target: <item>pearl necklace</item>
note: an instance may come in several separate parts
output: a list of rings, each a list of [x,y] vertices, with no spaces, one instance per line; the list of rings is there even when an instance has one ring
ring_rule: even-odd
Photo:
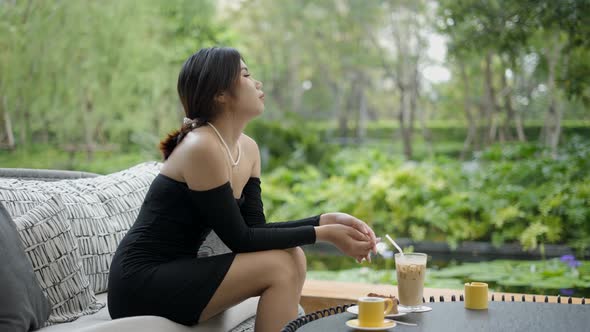
[[[216,134],[219,138],[224,146],[228,154],[231,161],[232,167],[233,167],[237,166],[240,160],[241,154],[241,150],[239,142],[237,142],[238,155],[236,161],[233,160],[233,157],[231,152],[228,146],[214,125],[209,122],[206,123],[214,130]]]

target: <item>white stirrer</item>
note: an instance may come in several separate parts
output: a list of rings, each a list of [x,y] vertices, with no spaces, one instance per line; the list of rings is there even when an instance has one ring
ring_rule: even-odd
[[[386,233],[386,238],[393,244],[396,249],[400,252],[401,256],[405,256],[404,255],[402,250],[394,240],[387,234]]]

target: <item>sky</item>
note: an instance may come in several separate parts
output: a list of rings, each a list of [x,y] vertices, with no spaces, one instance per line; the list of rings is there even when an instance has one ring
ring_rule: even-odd
[[[450,70],[443,65],[446,63],[446,54],[447,48],[445,39],[441,35],[434,33],[430,33],[428,36],[428,47],[427,54],[432,63],[424,67],[422,73],[426,79],[432,83],[438,83],[448,81],[451,76]]]

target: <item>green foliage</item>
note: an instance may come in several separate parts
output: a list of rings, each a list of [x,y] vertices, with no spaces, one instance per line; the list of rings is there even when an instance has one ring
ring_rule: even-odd
[[[454,149],[461,150],[464,139],[467,135],[468,128],[463,121],[443,120],[437,121],[429,121],[427,127],[430,132],[435,143],[434,148],[438,150],[443,150],[440,143],[458,142],[462,143]],[[400,136],[399,127],[399,123],[391,121],[379,121],[367,124],[366,138],[370,140],[382,140],[390,142]],[[590,138],[590,121],[578,120],[570,120],[562,122],[562,130],[565,139],[576,136],[586,138]],[[525,135],[534,141],[538,138],[543,127],[543,123],[538,121],[529,121],[524,128]],[[320,134],[328,136],[329,132],[334,130],[335,123],[325,122],[316,122],[308,126],[319,132]],[[519,146],[515,146],[516,149],[526,148],[531,149],[537,148],[535,144]],[[421,138],[414,138],[415,143]],[[456,105],[452,107],[456,108]]]
[[[51,145],[35,145],[27,149],[20,149],[8,152],[0,152],[0,163],[1,167],[14,168],[25,168],[69,170],[86,171],[101,174],[106,174],[119,171],[140,163],[150,160],[160,160],[159,156],[155,148],[148,152],[137,149],[123,153],[119,151],[108,151],[96,152],[92,160],[88,159],[86,153],[82,152],[67,153]]]
[[[282,121],[255,121],[249,124],[246,131],[257,143],[261,152],[263,170],[273,169],[281,165],[285,165],[294,169],[299,167],[303,167],[308,164],[317,164],[322,162],[326,156],[330,156],[335,148],[327,145],[321,144],[321,138],[319,132],[305,125],[306,121],[295,115],[291,115]]]
[[[269,122],[255,121],[247,129],[260,145],[264,170],[274,170],[265,180],[266,205],[272,219],[284,219],[333,210],[348,211],[370,222],[378,231],[455,243],[470,239],[490,240],[499,245],[506,241],[519,241],[529,249],[546,242],[564,242],[581,249],[586,247],[589,239],[588,127],[587,110],[574,100],[558,97],[565,91],[569,97],[588,94],[588,28],[585,1],[571,0],[566,3],[494,0],[484,7],[477,1],[440,1],[439,14],[431,19],[431,3],[384,1],[285,1],[257,0],[243,1],[232,11],[211,0],[77,1],[0,1],[0,50],[0,88],[0,145],[14,136],[17,150],[0,154],[1,166],[74,169],[107,172],[122,169],[138,161],[158,159],[155,147],[166,132],[179,127],[182,113],[174,87],[181,62],[200,47],[222,44],[239,47],[256,77],[264,81]],[[479,154],[475,162],[464,164],[447,159],[459,153],[467,131],[462,113],[463,103],[470,100],[474,112],[483,105],[482,60],[490,50],[498,54],[490,65],[496,75],[511,72],[514,78],[497,95],[513,96],[515,113],[523,115],[527,139],[535,140],[544,124],[538,116],[548,108],[546,35],[557,29],[557,40],[566,39],[557,69],[558,102],[564,111],[562,129],[564,139],[579,135],[556,161],[535,144],[493,146]],[[423,109],[434,143],[435,157],[429,155],[425,144],[416,146],[419,163],[405,163],[397,156],[400,149],[397,119],[400,93],[394,77],[408,74],[394,69],[409,69],[405,60],[420,61],[420,68],[429,62],[423,54],[395,45],[396,26],[415,31],[408,35],[409,44],[423,41],[411,39],[430,32],[435,21],[450,39],[450,54],[464,61],[471,91],[464,93],[456,72],[448,85],[418,92],[417,109]],[[111,152],[95,152],[93,159],[80,152],[69,154],[62,151],[68,145],[98,146],[110,144],[121,146]],[[363,145],[353,150],[331,144],[337,135],[364,138]],[[389,37],[393,49],[378,53],[378,39]],[[503,115],[496,119],[476,118],[480,126],[491,119],[501,124]],[[457,62],[441,64],[455,71]],[[430,118],[452,120],[446,123],[431,122]],[[325,120],[311,127],[309,119]],[[413,141],[420,142],[417,129]],[[457,54],[470,48],[470,54]]]
[[[50,0],[46,1],[0,1],[0,86],[0,141],[4,138],[4,120],[10,116],[17,148],[34,143],[64,145],[71,144],[100,145],[114,143],[123,145],[151,143],[172,129],[178,128],[182,118],[175,85],[182,61],[199,48],[216,44],[231,43],[232,37],[225,27],[214,22],[216,7],[212,0],[190,1],[185,0],[105,1],[95,2],[79,1],[69,2]],[[148,141],[135,141],[139,137]]]
[[[489,283],[492,291],[513,292],[519,292],[554,295],[561,289],[573,289],[574,295],[579,297],[588,296],[588,290],[590,286],[590,262],[584,260],[578,268],[572,268],[557,258],[544,261],[525,261],[497,260],[488,262],[466,263],[446,267],[439,269],[428,269],[426,274],[425,287],[458,289],[462,289],[465,282],[477,281]],[[318,280],[332,280],[376,283],[397,284],[395,270],[391,268],[382,268],[370,266],[358,267],[349,267],[338,270],[328,270],[317,263],[319,259],[311,259],[309,265],[308,278]]]
[[[389,139],[399,136],[394,126],[381,125],[381,120],[397,120],[400,92],[395,80],[408,74],[394,69],[407,67],[407,61],[420,63],[420,68],[430,68],[426,42],[416,36],[431,36],[436,24],[448,35],[451,56],[455,50],[472,49],[472,54],[464,58],[471,84],[470,96],[464,96],[454,61],[439,63],[453,72],[451,83],[418,90],[418,109],[424,109],[426,121],[445,118],[464,125],[463,96],[475,105],[483,98],[480,61],[490,49],[499,52],[493,68],[495,74],[511,71],[514,82],[508,82],[510,89],[499,90],[513,98],[515,113],[524,115],[527,138],[537,137],[540,125],[527,126],[547,109],[546,77],[545,40],[545,30],[558,29],[567,40],[557,80],[559,90],[573,96],[588,97],[588,46],[587,1],[520,1],[493,0],[483,7],[478,1],[439,1],[438,5],[425,1],[283,1],[259,0],[214,2],[210,0],[76,1],[0,1],[0,100],[0,142],[5,143],[7,131],[12,131],[18,148],[32,143],[75,144],[150,144],[180,124],[182,113],[175,90],[175,83],[182,61],[198,48],[217,44],[239,47],[257,79],[262,79],[267,96],[267,116],[274,120],[283,120],[285,113],[297,113],[308,119],[339,120],[341,128],[330,132],[332,136],[361,136],[366,122],[374,122],[367,129],[367,138]],[[559,97],[564,119],[587,120],[587,110],[578,102]],[[466,130],[460,126],[440,128],[429,123],[435,143],[444,138],[464,139]],[[412,45],[418,45],[415,52],[401,46],[393,34],[401,32],[396,27],[404,29],[400,35]],[[587,127],[564,130],[566,136],[583,131],[588,135]],[[382,38],[390,40],[381,53],[377,45]],[[534,73],[524,72],[525,61]],[[504,57],[508,53],[512,54],[513,64]],[[457,145],[447,148],[457,152]]]
[[[569,59],[562,64],[563,68],[556,82],[566,93],[570,99],[578,98],[588,102],[588,91],[590,80],[582,75],[590,70],[588,59],[589,44],[588,39],[589,21],[587,15],[590,5],[587,0],[570,0],[566,1],[536,0],[515,1],[507,0],[489,0],[484,5],[478,0],[455,1],[451,0],[439,0],[439,20],[438,25],[441,31],[449,37],[449,50],[452,55],[462,60],[466,60],[470,54],[480,56],[488,52],[495,52],[513,60],[526,53],[532,52],[547,57],[547,40],[563,40],[565,48],[562,56]],[[537,69],[544,69],[542,64]]]
[[[263,184],[266,210],[270,220],[285,220],[330,211],[340,211],[350,213],[367,222],[379,234],[388,233],[420,240],[446,241],[453,246],[464,240],[491,241],[498,246],[505,242],[519,241],[525,249],[535,249],[542,243],[565,243],[581,250],[586,249],[590,240],[590,182],[590,143],[574,138],[556,161],[543,149],[528,145],[494,146],[483,152],[474,162],[462,163],[444,159],[419,163],[407,162],[376,149],[343,149],[318,167],[309,165],[299,168],[279,167],[268,174]]]

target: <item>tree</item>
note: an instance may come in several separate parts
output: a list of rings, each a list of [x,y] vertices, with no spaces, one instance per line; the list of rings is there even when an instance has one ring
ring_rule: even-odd
[[[495,0],[484,3],[473,0],[459,2],[442,0],[440,10],[441,28],[451,39],[451,52],[457,53],[466,49],[485,58],[486,115],[489,137],[492,141],[496,139],[498,124],[494,117],[498,110],[493,75],[494,57],[499,59],[501,71],[501,82],[504,99],[505,120],[502,137],[510,137],[511,122],[516,121],[517,137],[524,140],[521,117],[515,115],[511,101],[512,90],[505,76],[507,70],[519,76],[517,64],[519,58],[528,56],[531,52],[540,55],[547,62],[546,70],[542,68],[543,61],[538,68],[545,72],[547,93],[549,102],[542,139],[553,151],[555,156],[560,134],[562,113],[560,91],[564,91],[568,99],[585,96],[589,87],[588,79],[576,79],[575,89],[569,83],[568,72],[572,64],[569,54],[588,53],[588,46],[583,33],[588,30],[587,14],[589,7],[589,2],[585,0],[569,0],[561,2],[545,1],[526,1],[516,2],[505,0]],[[573,61],[578,69],[585,66],[588,61]],[[537,38],[541,38],[545,41],[537,47],[533,41]]]
[[[279,117],[289,112],[311,116],[305,105],[309,105],[319,111],[318,117],[331,117],[337,120],[339,131],[338,136],[343,137],[351,136],[350,124],[354,121],[356,125],[355,133],[361,135],[364,131],[362,127],[369,108],[365,94],[371,83],[370,68],[372,54],[367,35],[368,21],[379,13],[378,3],[348,0],[344,1],[324,1],[318,2],[308,1],[286,2],[263,0],[244,1],[242,6],[233,13],[227,13],[227,19],[231,21],[241,33],[242,48],[247,56],[247,61],[254,62],[268,96],[267,108],[270,117]],[[303,82],[312,82],[313,89],[305,94],[315,99],[307,103],[304,96]],[[267,47],[260,47],[261,43]]]
[[[423,60],[425,43],[424,29],[425,21],[424,15],[426,2],[420,1],[399,2],[395,1],[385,1],[383,8],[385,18],[383,36],[379,35],[372,36],[374,44],[381,52],[381,62],[387,76],[394,81],[399,91],[399,106],[397,112],[397,117],[402,138],[404,155],[407,159],[411,160],[413,156],[412,141],[420,88],[420,73],[419,68]],[[393,51],[387,52],[388,45],[393,45]],[[389,58],[389,54],[393,54],[393,58]]]
[[[171,129],[179,126],[181,115],[174,85],[183,60],[201,47],[224,43],[231,39],[225,28],[214,23],[216,7],[211,1],[196,1],[178,0],[163,2],[155,0],[139,1],[66,2],[53,0],[38,2],[34,1],[0,2],[0,45],[5,52],[0,52],[0,118],[9,144],[26,147],[35,142],[52,143],[70,151],[85,150],[90,160],[97,149],[110,148],[116,143],[127,149],[131,144],[148,146],[149,150],[155,150],[158,138]]]

